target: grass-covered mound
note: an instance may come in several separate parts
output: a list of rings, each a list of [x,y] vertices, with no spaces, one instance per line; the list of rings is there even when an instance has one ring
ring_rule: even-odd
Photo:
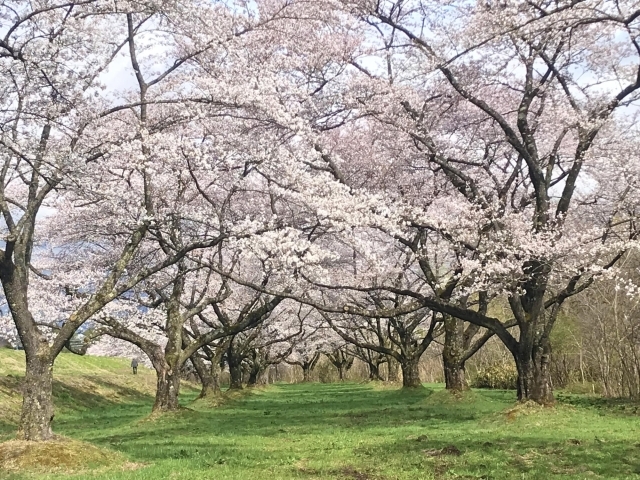
[[[122,454],[98,447],[88,443],[61,437],[45,442],[31,442],[16,440],[12,440],[0,443],[0,471],[26,473],[62,473],[66,475],[75,472],[90,470],[102,467],[134,468],[135,464],[129,463]]]

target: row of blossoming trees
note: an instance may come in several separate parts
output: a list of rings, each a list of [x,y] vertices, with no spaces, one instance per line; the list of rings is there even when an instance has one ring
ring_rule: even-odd
[[[446,380],[450,388],[464,388],[464,362],[494,335],[510,350],[518,370],[518,399],[546,403],[554,401],[549,372],[550,335],[563,304],[604,277],[617,281],[631,297],[639,292],[615,267],[638,243],[639,188],[637,100],[640,87],[640,8],[631,0],[436,1],[259,0],[255,2],[55,0],[13,1],[0,5],[0,208],[3,234],[0,274],[9,319],[27,354],[19,437],[42,441],[52,437],[52,372],[55,359],[80,329],[130,342],[146,353],[158,374],[157,409],[176,409],[180,368],[190,359],[208,388],[215,390],[222,354],[236,383],[238,362],[254,366],[253,375],[286,358],[307,364],[315,358],[317,344],[346,342],[372,354],[371,366],[391,358],[401,366],[405,387],[418,384],[417,362],[436,337],[443,338]],[[503,319],[491,314],[496,301],[509,306]]]

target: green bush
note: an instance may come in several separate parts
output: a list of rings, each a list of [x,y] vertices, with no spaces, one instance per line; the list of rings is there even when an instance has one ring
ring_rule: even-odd
[[[517,389],[517,379],[518,377],[517,370],[514,365],[506,364],[498,364],[487,368],[478,370],[477,374],[472,381],[472,387],[479,388],[506,389]]]

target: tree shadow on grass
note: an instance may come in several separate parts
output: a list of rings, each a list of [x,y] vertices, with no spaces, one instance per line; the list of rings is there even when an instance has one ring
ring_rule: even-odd
[[[7,440],[15,436],[16,429],[16,425],[12,423],[8,422],[4,420],[0,420],[0,441]]]
[[[341,387],[299,387],[295,386],[280,388],[277,394],[248,396],[240,401],[209,410],[186,410],[164,416],[136,425],[136,430],[148,432],[150,438],[156,435],[167,439],[183,435],[223,436],[228,432],[237,437],[257,436],[262,437],[286,437],[293,435],[304,437],[326,434],[328,429],[335,432],[352,432],[384,429],[396,424],[413,424],[448,425],[461,424],[475,421],[484,410],[476,405],[466,405],[456,409],[423,404],[429,393],[416,394],[411,392],[389,390],[377,391],[360,386]],[[119,435],[105,434],[93,437],[93,441],[106,443],[119,442]],[[503,406],[492,406],[491,412]]]
[[[290,472],[292,477],[351,478],[335,472],[371,472],[371,478],[384,479],[384,472],[406,472],[405,478],[417,478],[426,472],[437,478],[582,478],[593,476],[604,478],[640,478],[640,445],[615,439],[563,438],[581,432],[580,428],[564,430],[556,422],[574,422],[586,419],[566,407],[513,420],[520,423],[510,424],[503,411],[514,405],[504,393],[477,396],[473,402],[456,404],[440,404],[425,401],[431,393],[427,390],[418,393],[395,390],[374,390],[366,386],[341,384],[335,386],[297,385],[273,387],[212,410],[187,410],[141,422],[134,421],[147,411],[147,398],[139,404],[124,404],[96,410],[89,418],[98,425],[89,432],[79,419],[74,425],[85,440],[123,452],[134,461],[149,462],[160,468],[210,469],[212,479],[225,468],[245,472],[268,462]],[[341,456],[335,458],[331,448],[340,448]],[[308,461],[311,467],[295,467]],[[334,447],[334,439],[342,439]]]
[[[631,415],[636,415],[640,416],[640,400],[636,399],[598,397],[589,395],[568,394],[560,393],[556,395],[557,403],[569,405],[580,408],[589,408],[604,411],[608,414]]]
[[[443,474],[450,470],[454,478],[493,478],[497,475],[501,478],[582,478],[596,476],[603,478],[640,478],[640,450],[637,445],[622,441],[613,441],[602,443],[596,440],[586,441],[579,441],[575,439],[552,440],[548,437],[520,436],[516,434],[493,437],[489,440],[485,439],[471,439],[465,435],[444,439],[402,440],[368,449],[367,454],[373,458],[382,455],[399,458],[403,456],[427,458]]]

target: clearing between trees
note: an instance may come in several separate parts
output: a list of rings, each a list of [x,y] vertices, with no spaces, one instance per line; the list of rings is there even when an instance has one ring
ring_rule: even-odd
[[[412,392],[376,383],[282,384],[247,390],[217,407],[194,401],[199,390],[186,382],[182,390],[181,403],[186,408],[175,414],[148,416],[154,399],[155,374],[143,367],[136,376],[131,375],[127,360],[62,354],[56,364],[54,390],[58,407],[54,424],[71,452],[57,464],[55,450],[29,466],[16,467],[8,457],[19,442],[0,443],[0,479],[90,478],[95,479],[344,479],[367,480],[406,479],[529,479],[640,478],[640,404],[559,393],[556,407],[514,403],[513,391],[475,390],[457,399],[436,384]],[[22,374],[22,352],[0,351],[0,441],[10,441],[14,436],[20,397],[17,390]],[[82,467],[72,466],[73,451],[85,461]]]

